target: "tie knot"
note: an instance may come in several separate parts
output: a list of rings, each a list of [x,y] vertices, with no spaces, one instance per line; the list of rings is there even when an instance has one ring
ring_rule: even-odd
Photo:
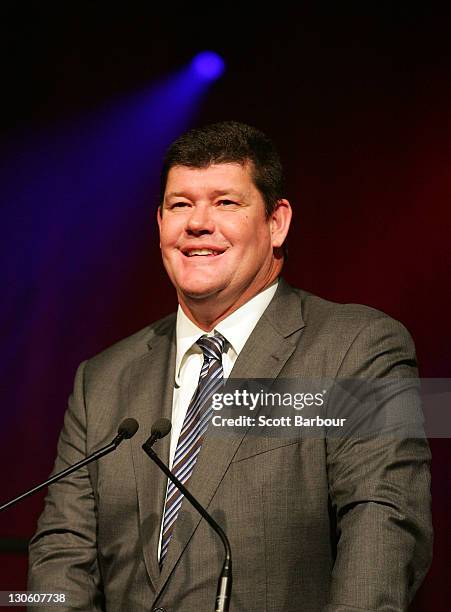
[[[226,340],[221,334],[215,332],[215,335],[210,337],[206,335],[200,337],[197,343],[203,352],[205,358],[210,359],[208,360],[214,359],[222,361],[222,352],[223,352]]]

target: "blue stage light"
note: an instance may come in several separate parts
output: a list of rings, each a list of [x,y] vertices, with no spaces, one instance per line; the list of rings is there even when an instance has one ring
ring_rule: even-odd
[[[223,73],[225,69],[225,64],[223,59],[217,53],[210,51],[205,51],[196,55],[193,60],[192,65],[197,75],[205,79],[212,80],[219,78]]]

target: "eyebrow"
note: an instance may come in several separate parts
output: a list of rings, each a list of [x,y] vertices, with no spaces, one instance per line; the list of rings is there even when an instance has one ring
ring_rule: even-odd
[[[210,197],[215,197],[223,195],[229,195],[233,197],[241,198],[245,197],[241,193],[236,191],[233,189],[222,189],[220,190],[215,190],[209,193]],[[173,197],[188,197],[185,191],[174,191],[167,194],[165,199]]]

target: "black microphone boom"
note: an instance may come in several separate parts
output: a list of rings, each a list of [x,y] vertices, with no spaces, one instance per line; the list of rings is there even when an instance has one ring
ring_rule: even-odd
[[[29,490],[17,497],[0,506],[0,511],[2,511],[40,490],[52,483],[57,481],[70,474],[93,461],[98,459],[116,449],[122,440],[131,438],[136,432],[139,426],[137,421],[132,418],[127,418],[120,424],[117,435],[111,443],[100,449],[79,462],[52,476],[44,482]]]
[[[232,567],[231,548],[227,537],[222,529],[212,517],[180,481],[160,459],[152,447],[156,440],[168,435],[172,425],[168,419],[159,419],[153,425],[151,431],[151,435],[142,447],[146,453],[158,466],[181,492],[221,538],[225,551],[225,559],[219,579],[216,597],[215,612],[227,612],[229,609],[232,585]]]

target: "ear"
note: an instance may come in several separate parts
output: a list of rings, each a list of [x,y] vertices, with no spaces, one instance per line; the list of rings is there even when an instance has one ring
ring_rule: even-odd
[[[159,231],[160,237],[161,235],[162,215],[162,207],[160,204],[157,209],[157,220]],[[161,247],[161,239],[160,241],[160,249]]]
[[[284,242],[288,233],[292,216],[292,210],[289,201],[285,199],[280,199],[271,215],[270,222],[272,241],[272,247],[280,247]]]

